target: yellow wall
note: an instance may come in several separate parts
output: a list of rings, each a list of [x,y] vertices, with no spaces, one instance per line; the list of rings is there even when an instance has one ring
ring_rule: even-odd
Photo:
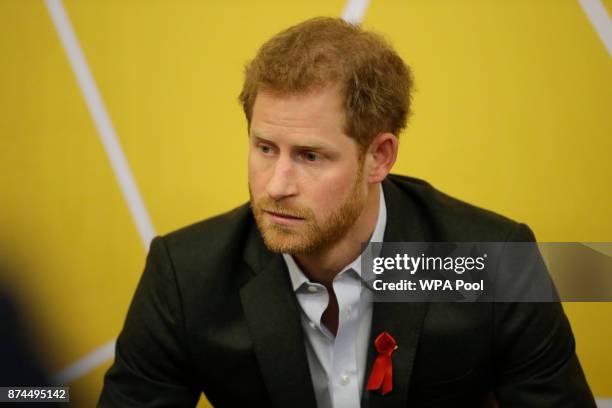
[[[612,59],[576,0],[522,1],[497,2],[474,0],[458,2],[373,0],[365,16],[365,26],[385,33],[415,72],[417,86],[411,123],[401,138],[400,158],[394,172],[425,178],[447,193],[530,224],[540,241],[612,241],[612,114]],[[145,251],[77,83],[43,1],[2,0],[0,4],[0,238],[3,253],[17,263],[8,279],[34,326],[52,371],[60,370],[117,335],[144,263]],[[286,26],[315,15],[340,15],[345,1],[177,1],[65,0],[65,5],[157,233],[163,233],[234,207],[247,199],[245,122],[236,100],[241,84],[243,64],[268,37]],[[594,393],[612,398],[612,304],[571,304],[565,305],[577,338],[578,352]],[[88,407],[96,400],[107,363],[71,384],[74,397]]]

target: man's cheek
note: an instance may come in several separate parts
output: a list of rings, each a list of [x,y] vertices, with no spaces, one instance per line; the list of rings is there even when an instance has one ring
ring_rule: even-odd
[[[254,196],[259,197],[261,194],[265,189],[265,183],[261,176],[262,175],[257,173],[253,173],[249,175],[249,184],[251,189]]]

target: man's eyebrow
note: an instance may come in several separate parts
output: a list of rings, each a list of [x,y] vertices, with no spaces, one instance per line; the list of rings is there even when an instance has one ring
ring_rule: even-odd
[[[296,149],[303,150],[322,151],[329,151],[332,149],[329,147],[324,145],[320,145],[314,144],[312,145],[299,145],[295,146]]]
[[[275,145],[277,144],[274,139],[274,137],[269,136],[265,134],[257,132],[258,131],[253,131],[250,135],[252,139],[256,142],[261,142],[270,144]]]
[[[301,144],[292,146],[293,149],[303,150],[324,151],[330,151],[334,149],[328,145],[317,143],[313,144]],[[251,132],[251,136],[255,141],[259,141],[275,145],[275,142],[256,132]]]
[[[272,143],[272,141],[263,136],[258,133],[254,132],[253,131],[250,135],[253,139],[257,139],[258,140],[267,142]]]

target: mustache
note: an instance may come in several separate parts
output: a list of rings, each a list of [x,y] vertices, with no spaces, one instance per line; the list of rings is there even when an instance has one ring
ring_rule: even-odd
[[[277,214],[283,216],[304,219],[308,219],[312,218],[312,213],[311,209],[290,206],[280,205],[272,200],[263,198],[251,205],[256,212],[267,212]]]

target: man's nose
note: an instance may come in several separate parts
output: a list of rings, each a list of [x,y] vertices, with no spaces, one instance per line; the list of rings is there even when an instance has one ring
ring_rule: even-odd
[[[275,163],[272,176],[267,185],[267,194],[274,200],[279,200],[296,194],[297,192],[295,176],[295,170],[292,162],[290,158],[281,156]]]

